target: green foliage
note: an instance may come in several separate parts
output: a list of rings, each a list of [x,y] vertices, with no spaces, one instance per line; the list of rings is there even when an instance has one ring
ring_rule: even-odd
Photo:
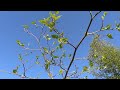
[[[111,39],[113,39],[112,35],[111,34],[107,34],[107,37]]]
[[[120,24],[116,24],[116,28],[119,32],[120,30]]]
[[[44,52],[47,53],[49,52],[47,48],[45,47],[43,47]]]
[[[40,23],[45,25],[46,26],[50,29],[50,32],[52,32],[55,28],[56,21],[62,16],[60,14],[58,17],[59,11],[55,11],[55,13],[49,12],[49,14],[50,16],[46,18],[42,19],[44,20],[39,20]]]
[[[63,74],[63,70],[61,68],[59,71],[59,74]]]
[[[55,34],[50,36],[52,36],[52,38],[57,39],[59,38],[59,36]]]
[[[88,60],[93,63],[94,70],[92,71],[94,71],[93,74],[94,75],[99,78],[106,78],[110,79],[112,78],[116,79],[120,78],[120,59],[119,61],[120,55],[120,49],[112,46],[111,44],[106,42],[107,41],[101,40],[100,39],[98,36],[95,36],[93,41],[92,41],[90,50],[89,55],[89,56]],[[95,59],[94,55],[95,55],[99,56],[96,58]]]
[[[108,25],[107,26],[102,28],[102,30],[107,30],[111,29],[111,25],[110,24]]]
[[[83,72],[84,72],[88,71],[88,67],[86,66],[83,67]]]
[[[37,23],[34,21],[32,22],[30,23],[34,25]]]
[[[22,43],[18,40],[16,41],[18,45],[24,47],[24,44]]]
[[[49,70],[50,65],[50,61],[48,59],[45,64],[45,69],[48,70]]]
[[[29,29],[29,26],[28,25],[24,25],[22,26],[26,29]]]
[[[104,12],[102,17],[101,15],[102,20],[104,20],[104,19],[107,14],[107,12]]]
[[[18,66],[17,65],[16,69],[13,69],[13,73],[16,74],[17,74],[18,70]]]
[[[67,38],[59,38],[58,41],[60,43],[66,44],[68,40]]]
[[[92,67],[94,66],[94,63],[91,61],[89,61],[89,66]]]
[[[53,58],[59,58],[59,56],[54,56],[53,54]]]
[[[62,47],[63,49],[63,44],[61,42],[59,45],[60,50]]]

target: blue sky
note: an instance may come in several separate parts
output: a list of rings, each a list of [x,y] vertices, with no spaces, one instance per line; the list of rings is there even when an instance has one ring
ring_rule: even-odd
[[[26,34],[23,30],[23,29],[22,25],[26,24],[31,25],[31,22],[35,20],[38,20],[43,19],[43,18],[48,16],[48,11],[0,11],[0,52],[0,70],[12,71],[16,66],[17,65],[20,63],[18,59],[18,55],[21,51],[21,48],[16,44],[16,40],[20,40],[24,42],[31,42],[33,39]],[[64,31],[65,35],[69,38],[70,42],[76,45],[82,37],[88,25],[90,18],[89,12],[87,11],[61,11],[60,13],[62,16],[59,21],[57,28]],[[92,36],[88,36],[81,45],[78,50],[77,53],[76,57],[84,57],[88,55],[89,47],[89,43],[91,42],[92,38]],[[120,22],[120,12],[116,11],[109,11],[108,14],[105,19],[104,25],[111,24],[111,25],[115,24],[115,21]],[[106,37],[103,38],[110,42],[114,45],[119,47],[120,45],[120,32],[118,31],[110,31],[110,32],[113,36],[114,39],[109,39]],[[94,31],[99,29],[101,22],[101,16],[103,13],[103,12],[98,16],[96,17],[94,22],[92,24],[90,31]],[[41,75],[41,78],[48,78],[48,77],[45,73],[44,75],[44,70],[42,70],[36,66],[30,71],[28,73],[29,76],[36,76],[37,73],[35,72],[40,71]],[[18,78],[17,76],[8,74],[6,73],[0,72],[0,79],[7,78],[11,79]],[[74,61],[79,65],[81,65],[82,63],[83,66],[87,64],[82,61]],[[65,49],[69,51],[67,52],[71,52],[71,51],[69,47]],[[104,35],[108,33],[106,32],[102,33],[100,33]],[[27,59],[35,58],[31,56]],[[37,31],[33,31],[36,33],[37,33]],[[96,11],[93,12],[93,13],[94,14]],[[71,70],[73,69],[71,66]],[[30,28],[34,29],[33,27]],[[53,71],[57,72],[54,70],[53,70]],[[90,78],[92,78],[91,75]],[[34,40],[33,42],[35,43]]]

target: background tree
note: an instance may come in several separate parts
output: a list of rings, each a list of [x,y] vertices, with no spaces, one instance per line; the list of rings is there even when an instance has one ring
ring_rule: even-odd
[[[113,46],[109,43],[104,40],[100,40],[100,36],[96,35],[91,44],[91,47],[89,55],[89,59],[88,59],[94,68],[93,71],[93,76],[94,74],[97,78],[114,79],[119,79],[120,77],[120,48],[115,47]]]

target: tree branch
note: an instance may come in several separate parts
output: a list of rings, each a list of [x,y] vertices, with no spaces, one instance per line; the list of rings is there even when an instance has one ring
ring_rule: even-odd
[[[80,41],[75,48],[72,59],[69,65],[64,78],[65,80],[67,77],[67,75],[72,64],[74,60],[76,53],[76,52],[83,41],[86,37],[90,27],[93,20],[101,11],[97,12],[92,18],[91,13],[90,14],[91,18],[89,24],[85,33],[83,37]]]

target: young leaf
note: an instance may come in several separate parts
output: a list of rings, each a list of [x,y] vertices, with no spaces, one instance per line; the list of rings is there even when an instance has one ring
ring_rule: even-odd
[[[86,66],[83,67],[83,72],[84,72],[88,71],[88,67]]]
[[[107,37],[111,39],[113,39],[112,35],[111,34],[107,34]]]
[[[59,11],[55,11],[55,14],[59,14]]]
[[[57,56],[53,56],[53,58],[60,58]]]
[[[61,68],[59,71],[59,74],[63,74],[63,70]]]
[[[93,62],[91,61],[89,61],[89,66],[92,67],[93,67]]]
[[[59,45],[60,50],[62,47],[63,49],[63,44],[61,42]]]
[[[13,69],[13,73],[16,74],[17,73],[17,69]]]
[[[66,44],[68,40],[67,38],[59,38],[58,41],[60,43]]]
[[[32,25],[35,25],[37,23],[34,21],[30,23],[34,24]]]
[[[107,14],[107,12],[104,12],[103,16],[105,17]]]
[[[51,38],[58,39],[59,37],[59,36],[54,34],[55,35],[50,35],[53,37]]]
[[[45,65],[45,69],[48,70],[50,65],[50,61],[47,61]]]
[[[24,25],[22,26],[26,29],[29,29],[29,26],[28,25]]]
[[[59,17],[58,15],[55,19],[55,21],[59,19],[60,17],[61,19],[61,14]]]
[[[48,53],[48,49],[45,47],[43,48],[45,53]]]
[[[94,58],[98,58],[98,57],[95,53]]]
[[[109,30],[111,27],[110,23],[108,26],[107,24],[107,26],[102,28],[102,30]]]

